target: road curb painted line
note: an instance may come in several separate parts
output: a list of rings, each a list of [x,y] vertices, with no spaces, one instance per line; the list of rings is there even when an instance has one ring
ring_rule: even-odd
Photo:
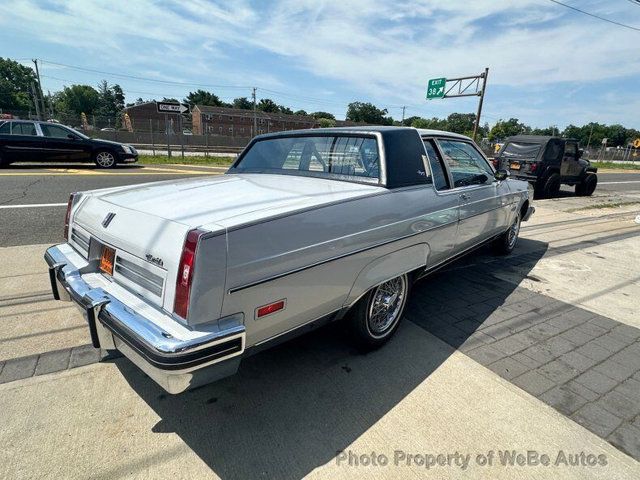
[[[1,204],[0,209],[9,209],[28,208],[32,208],[55,207],[66,207],[68,203],[64,202],[66,203],[61,203],[39,204],[32,204],[10,205],[2,205]]]

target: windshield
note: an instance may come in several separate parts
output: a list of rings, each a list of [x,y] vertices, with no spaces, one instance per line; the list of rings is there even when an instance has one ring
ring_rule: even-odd
[[[270,173],[315,176],[372,183],[379,183],[380,167],[378,147],[375,137],[343,135],[323,135],[321,136],[302,136],[269,138],[255,142],[232,169],[236,172],[257,173]]]
[[[537,158],[538,154],[541,149],[542,145],[534,143],[514,142],[509,142],[503,149],[500,156],[516,159],[533,159]]]

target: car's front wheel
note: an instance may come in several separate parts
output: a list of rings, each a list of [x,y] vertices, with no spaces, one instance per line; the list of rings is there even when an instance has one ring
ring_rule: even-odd
[[[361,351],[370,351],[381,347],[392,337],[399,325],[410,291],[410,278],[406,273],[385,282],[373,288],[363,296],[353,308],[348,317],[349,328],[353,341]]]
[[[517,243],[521,224],[521,216],[519,212],[515,219],[507,231],[501,235],[495,240],[493,245],[496,253],[502,255],[508,255],[513,251]]]
[[[116,159],[113,153],[107,150],[102,150],[97,152],[94,156],[94,160],[98,168],[103,168],[105,169],[110,168],[114,168],[116,164]]]

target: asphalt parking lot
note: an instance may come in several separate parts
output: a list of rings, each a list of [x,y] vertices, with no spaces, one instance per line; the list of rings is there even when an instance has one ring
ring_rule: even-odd
[[[87,166],[61,168],[21,165],[0,171],[0,409],[1,473],[6,478],[257,478],[371,478],[566,478],[640,478],[640,437],[640,271],[640,173],[602,173],[595,196],[581,199],[565,188],[560,198],[536,202],[537,213],[522,229],[520,242],[512,256],[498,258],[483,249],[416,284],[400,334],[381,350],[364,356],[356,354],[343,339],[340,324],[327,327],[246,360],[238,375],[179,396],[169,396],[123,358],[104,358],[89,346],[84,320],[74,307],[51,300],[43,254],[45,247],[62,240],[62,224],[68,192],[118,185],[222,173],[224,168],[158,166],[99,171]],[[488,464],[489,452],[515,451],[550,455],[553,463],[562,454],[606,459],[604,464],[505,466],[498,460]],[[469,455],[469,462],[427,466],[406,456],[449,454]],[[361,461],[373,453],[390,463],[376,466]]]

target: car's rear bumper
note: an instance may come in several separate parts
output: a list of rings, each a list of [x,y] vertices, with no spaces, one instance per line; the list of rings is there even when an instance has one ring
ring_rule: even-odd
[[[245,348],[245,329],[242,317],[230,317],[198,330],[191,329],[174,321],[170,333],[149,318],[131,308],[101,287],[92,287],[82,276],[93,269],[68,243],[49,247],[45,254],[45,259],[48,265],[53,297],[59,300],[73,301],[80,307],[88,323],[91,340],[94,347],[109,350],[116,349],[120,351],[166,390],[170,393],[179,393],[189,388],[208,383],[232,374],[237,370],[241,356]]]

